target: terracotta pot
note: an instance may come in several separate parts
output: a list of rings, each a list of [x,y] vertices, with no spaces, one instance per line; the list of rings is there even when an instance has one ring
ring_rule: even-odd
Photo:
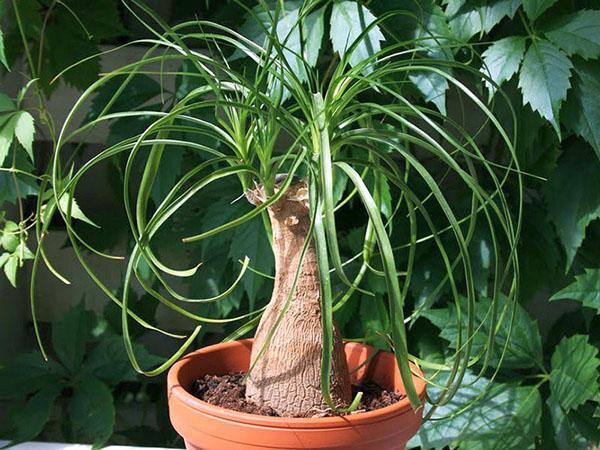
[[[187,449],[227,450],[272,449],[334,449],[371,450],[404,449],[406,443],[417,431],[421,422],[423,408],[413,411],[407,398],[387,407],[374,411],[343,416],[319,418],[293,418],[271,417],[242,413],[209,404],[198,399],[187,391],[193,381],[207,374],[219,374],[248,371],[252,339],[209,346],[189,354],[173,365],[168,374],[168,398],[171,422],[176,430],[185,439]],[[346,343],[345,350],[350,372],[360,367],[351,374],[354,385],[371,379],[382,387],[405,393],[396,362],[391,353],[380,353],[364,364],[375,351],[372,347],[356,343]],[[413,374],[413,380],[421,399],[425,394],[425,383]],[[422,375],[417,366],[412,366],[413,372]]]

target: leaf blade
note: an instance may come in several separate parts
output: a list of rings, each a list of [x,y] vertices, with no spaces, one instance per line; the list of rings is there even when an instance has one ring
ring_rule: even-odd
[[[376,20],[375,16],[365,7],[353,1],[334,2],[330,20],[331,30],[336,30],[329,33],[334,50],[343,58],[354,43],[358,41],[348,58],[351,65],[356,66],[376,53],[382,48],[380,42],[385,39],[377,25],[371,27],[367,33],[363,35],[364,31]],[[369,64],[365,67],[364,72],[369,73],[372,69]]]
[[[92,439],[95,448],[101,446],[110,438],[113,433],[115,418],[115,409],[112,394],[107,385],[93,376],[88,376],[83,379],[81,383],[75,387],[73,396],[70,403],[70,415],[74,430],[78,434]]]
[[[550,387],[552,394],[558,402],[567,412],[581,405],[595,396],[600,388],[598,381],[598,369],[600,361],[597,357],[598,351],[593,345],[589,344],[587,335],[576,335],[563,338],[556,348],[551,359]]]
[[[484,63],[481,71],[492,79],[499,86],[504,82],[510,80],[515,73],[517,73],[525,52],[525,47],[526,39],[521,36],[511,36],[494,42],[482,55]],[[485,84],[490,94],[494,94],[495,88],[489,81],[485,80]]]
[[[551,123],[560,138],[561,133],[558,121],[561,104],[566,97],[567,91],[571,86],[569,81],[571,74],[572,64],[565,54],[548,41],[542,40],[532,43],[524,57],[519,79],[519,86],[523,95],[523,105],[530,104],[532,108]]]
[[[523,0],[523,7],[526,13],[530,20],[534,21],[548,9],[555,4],[559,0]]]
[[[585,58],[596,58],[600,56],[600,33],[597,32],[600,27],[600,10],[581,10],[560,19],[552,24],[545,33],[546,37],[569,55],[577,54]]]
[[[600,161],[600,128],[598,125],[600,122],[600,104],[597,100],[600,96],[600,65],[597,61],[589,62],[578,60],[574,60],[575,74],[574,86],[569,93],[561,120],[564,125],[570,130],[587,141],[594,149]]]
[[[585,269],[585,273],[575,276],[576,280],[572,283],[553,295],[550,299],[550,301],[569,299],[580,301],[584,306],[595,309],[600,313],[600,269],[595,268],[593,269]]]

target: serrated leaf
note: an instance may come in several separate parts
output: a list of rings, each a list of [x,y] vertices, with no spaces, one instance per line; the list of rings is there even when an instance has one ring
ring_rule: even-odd
[[[133,368],[125,349],[122,337],[114,335],[110,335],[102,338],[100,342],[91,350],[85,360],[84,365],[87,371],[91,372],[98,378],[110,385],[116,385],[124,381],[136,381],[138,376],[137,372]],[[133,346],[138,361],[142,367],[149,368],[154,367],[163,362],[163,358],[150,354],[144,346],[134,343]]]
[[[364,331],[364,335],[368,340],[368,344],[380,349],[389,350],[389,346],[387,343],[383,333],[388,332],[389,326],[389,319],[385,304],[381,296],[362,298],[360,305],[360,319]]]
[[[39,352],[17,354],[15,358],[0,369],[0,399],[16,398],[31,394],[45,386],[59,384],[60,380],[58,376],[60,369],[54,360],[50,359],[46,362]]]
[[[353,1],[339,1],[334,3],[330,20],[330,36],[334,51],[338,52],[342,59],[346,54],[347,50],[360,38],[360,40],[349,56],[349,61],[352,66],[356,66],[378,52],[381,47],[380,42],[385,39],[378,26],[376,25],[370,28],[368,32],[363,35],[363,33],[376,19],[369,9]],[[368,64],[365,68],[363,72],[368,73],[372,71],[372,64]]]
[[[19,258],[17,254],[13,254],[5,261],[3,268],[6,276],[9,281],[13,287],[17,288],[16,279],[17,271],[19,263]]]
[[[136,74],[123,89],[123,90],[107,111],[109,113],[127,111],[138,108],[161,94],[161,86],[157,81],[144,74]],[[86,121],[92,120],[98,117],[99,113],[105,108],[125,79],[125,76],[117,76],[112,78],[101,87],[91,103]],[[180,76],[176,80],[176,87],[180,84]]]
[[[71,218],[75,219],[80,220],[94,227],[99,228],[99,226],[86,216],[79,206],[75,199],[76,198],[71,198],[71,211],[70,209]],[[69,207],[69,196],[67,192],[59,199],[59,207],[61,211],[65,214],[67,214]],[[50,201],[53,202],[54,198]]]
[[[531,319],[523,307],[517,304],[509,342],[502,363],[502,367],[509,368],[528,368],[542,365],[542,351],[541,338],[536,322]],[[431,309],[423,313],[423,316],[429,320],[442,331],[439,336],[449,341],[451,348],[456,348],[458,340],[458,329],[456,308],[453,304],[447,308],[437,309]],[[490,328],[490,317],[491,299],[483,298],[475,304],[475,328],[478,329],[472,340],[472,351],[474,355],[482,353],[489,346],[488,335]],[[508,336],[509,318],[505,317],[496,333],[493,344],[494,348],[489,363],[492,367],[497,367]],[[463,344],[466,337],[467,327],[467,306],[466,299],[461,300],[461,319]],[[502,308],[505,300],[502,296],[497,307]]]
[[[0,165],[3,164],[8,154],[14,137],[15,125],[14,115],[10,115],[9,117],[5,117],[4,122],[0,123]]]
[[[518,70],[524,55],[526,39],[521,36],[511,36],[494,42],[482,55],[484,64],[481,69],[482,72],[490,77],[496,84],[500,85],[504,82],[510,80]],[[495,92],[495,87],[491,83],[486,80],[485,83],[491,95]]]
[[[243,260],[246,255],[250,258],[250,265],[254,268],[264,273],[270,274],[274,268],[273,255],[262,223],[259,218],[255,218],[236,229],[229,251],[229,257],[234,261]],[[251,305],[253,305],[260,287],[264,284],[265,280],[264,278],[254,273],[245,273],[242,283],[246,292]]]
[[[600,312],[600,269],[596,268],[594,269],[585,269],[585,273],[576,276],[576,281],[575,281],[555,294],[550,298],[551,301],[564,299],[577,300],[581,302],[584,306],[596,309],[599,314]]]
[[[434,249],[428,247],[423,251],[419,250],[412,275],[411,282],[409,288],[415,299],[415,306],[420,307],[426,302],[431,305],[435,303],[442,293],[446,291],[448,287],[447,283],[436,290],[442,281],[446,273],[446,269],[442,259]]]
[[[175,78],[175,96],[180,100],[193,90],[199,87],[206,85],[206,81],[200,74],[200,73],[191,60],[186,59],[182,63],[180,68]],[[160,89],[160,85],[156,86]],[[150,80],[154,82],[151,78]]]
[[[55,76],[71,65],[78,63],[86,58],[99,52],[99,49],[93,39],[84,32],[78,22],[67,12],[67,14],[59,13],[47,27],[44,35],[45,51],[43,57],[43,62],[39,76],[45,92],[49,95],[55,90],[59,83],[51,83]],[[97,79],[100,68],[99,58],[92,58],[63,73],[62,79],[69,85],[80,90],[84,90]],[[69,45],[64,44],[69,41]]]
[[[555,444],[557,449],[581,450],[588,450],[588,440],[579,434],[574,424],[570,421],[568,416],[553,396],[550,396],[546,401],[552,421],[552,428]]]
[[[16,176],[18,188],[18,193],[15,187],[15,182],[12,173],[0,172],[0,203],[8,202],[15,204],[17,198],[24,198],[28,196],[37,195],[39,191],[38,185],[31,177],[20,175]]]
[[[549,8],[555,4],[559,0],[523,0],[523,7],[526,13],[530,20],[534,21]]]
[[[586,144],[577,143],[567,149],[559,160],[558,166],[548,181],[545,186],[545,196],[548,207],[548,216],[554,225],[567,257],[565,272],[569,270],[576,254],[584,239],[587,227],[591,221],[600,217],[600,166],[600,162]]]
[[[44,43],[43,62],[39,75],[43,87],[48,94],[56,87],[57,83],[50,85],[50,81],[60,72],[71,65],[99,52],[98,44],[104,40],[112,40],[127,33],[121,23],[118,3],[113,0],[98,0],[93,2],[77,1],[68,1],[68,8],[62,7],[53,9],[52,20],[48,21],[44,35]],[[70,85],[83,90],[96,80],[100,69],[100,63],[99,58],[93,58],[64,73],[63,80]],[[35,43],[40,39],[41,19],[44,15],[43,11],[39,11],[40,5],[32,1],[33,5],[28,5],[29,17],[22,19],[31,27],[29,39]],[[30,15],[36,21],[32,24],[27,23],[31,21]]]
[[[423,422],[417,434],[409,443],[407,449],[419,446],[424,449],[439,450],[449,448],[457,448],[471,450],[523,450],[531,447],[538,432],[541,413],[541,401],[539,391],[533,386],[518,386],[517,384],[492,382],[490,386],[487,378],[478,378],[471,372],[467,372],[461,387],[449,403],[438,407],[432,418],[443,417],[456,412],[475,401],[488,387],[490,389],[472,407],[461,413],[442,420],[431,420]],[[432,386],[429,390],[433,398],[438,398],[440,389]],[[446,374],[435,380],[442,383],[448,378]]]
[[[5,223],[4,228],[0,233],[0,244],[6,251],[11,253],[15,251],[20,242],[19,235],[19,226],[14,222],[9,220]]]
[[[161,160],[152,188],[151,197],[155,204],[160,204],[170,190],[181,177],[182,164],[184,156],[184,151],[179,148],[169,147],[162,153]]]
[[[597,357],[598,349],[588,343],[588,335],[576,335],[563,338],[555,349],[551,359],[550,386],[552,395],[566,411],[576,408],[594,397],[600,388],[598,381],[600,361]]]
[[[561,119],[564,125],[570,130],[587,141],[594,149],[599,160],[600,160],[600,120],[600,102],[596,99],[600,98],[600,65],[599,61],[587,62],[576,58],[574,62],[575,70],[574,86],[569,93]]]
[[[63,316],[61,320],[53,324],[52,331],[52,345],[58,357],[67,370],[75,374],[79,369],[83,360],[87,343],[93,326],[94,318],[94,314],[90,311],[85,311],[83,303],[79,303],[78,305],[73,307]]]
[[[540,287],[554,289],[554,284],[560,277],[561,252],[555,230],[547,218],[546,211],[538,204],[530,204],[524,215],[519,254],[521,278],[520,297],[525,305],[540,291]]]
[[[305,59],[311,67],[315,67],[320,52],[325,28],[324,17],[326,8],[322,7],[308,15],[304,20],[302,25],[303,35],[305,39],[303,49],[303,55]]]
[[[416,28],[414,38],[419,39],[418,46],[423,48],[424,55],[429,58],[446,61],[454,61],[451,49],[443,46],[450,46],[450,41],[446,38],[451,35],[447,20],[442,10],[439,6],[433,6],[427,13],[423,15],[423,22],[418,24]],[[438,109],[442,114],[446,114],[446,92],[449,86],[446,78],[437,73],[426,71],[410,72],[409,78],[421,93],[426,101],[434,103]]]
[[[525,55],[520,72],[519,87],[523,94],[523,105],[530,104],[532,108],[551,123],[560,138],[560,129],[558,121],[561,104],[565,98],[570,85],[569,79],[571,75],[572,64],[566,55],[559,49],[549,42],[544,40],[535,40],[530,46]]]
[[[567,415],[570,422],[578,433],[585,438],[587,442],[600,443],[600,422],[597,417],[594,417],[594,413],[597,405],[593,402],[587,402],[574,410],[570,411]]]
[[[0,92],[0,113],[4,113],[8,111],[12,111],[15,109],[15,105],[12,99],[8,96]],[[3,124],[7,117],[7,115],[5,114],[0,114],[0,125]]]
[[[478,33],[489,33],[500,21],[506,17],[512,18],[521,4],[521,0],[492,0],[484,2],[474,2],[462,0],[448,0],[445,12],[448,18],[450,27],[455,37],[459,40],[465,42]]]
[[[119,9],[119,3],[112,0],[96,0],[93,2],[73,2],[73,10],[84,24],[93,39],[98,40],[115,38],[126,35],[127,31],[123,26],[121,20],[121,15]]]
[[[32,161],[34,160],[32,147],[35,130],[33,117],[27,111],[19,111],[15,117],[15,135],[20,144],[24,147]]]
[[[6,70],[10,70],[10,68],[7,61],[4,49],[4,36],[2,31],[0,28],[0,63],[2,63],[6,69]]]
[[[63,387],[57,383],[53,385],[47,385],[28,399],[23,408],[18,411],[12,419],[16,429],[15,435],[13,441],[14,444],[21,442],[30,441],[39,435],[50,418],[51,411],[55,401],[61,393]]]
[[[434,103],[440,112],[446,114],[445,95],[449,86],[447,80],[439,74],[422,71],[418,72],[414,72],[409,75],[410,80],[423,95],[425,101]]]
[[[600,55],[600,10],[582,10],[567,16],[561,17],[546,28],[545,34],[546,38],[555,44],[569,55],[577,54],[585,58],[598,58]]]
[[[275,34],[280,44],[285,47],[282,51],[285,59],[296,76],[302,81],[307,81],[307,75],[303,62],[307,62],[309,66],[314,67],[318,58],[324,31],[324,16],[325,8],[321,8],[311,13],[302,19],[302,33],[299,25],[301,2],[296,0],[282,2],[266,3],[267,8],[262,5],[253,8],[257,18],[251,17],[243,24],[240,30],[242,34],[264,48],[268,46],[268,37],[265,30],[273,30],[273,22],[276,16],[277,20],[275,27]],[[242,56],[242,52],[238,50],[234,55],[234,58]],[[271,57],[277,55],[277,49],[273,48]],[[274,85],[278,85],[278,80],[273,80]]]
[[[70,418],[74,431],[77,435],[93,441],[95,447],[102,446],[110,438],[113,433],[115,418],[115,410],[112,393],[106,384],[92,376],[87,376],[73,389],[73,396],[70,402],[69,408]]]
[[[15,251],[16,255],[17,254],[21,261],[27,260],[34,259],[34,255],[28,247],[24,241],[20,241]]]

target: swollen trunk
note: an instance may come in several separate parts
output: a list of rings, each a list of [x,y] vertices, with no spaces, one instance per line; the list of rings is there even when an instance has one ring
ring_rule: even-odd
[[[291,186],[282,198],[268,209],[272,226],[276,273],[272,298],[261,320],[255,336],[251,359],[255,365],[247,381],[246,398],[259,404],[269,406],[283,416],[299,416],[308,417],[322,414],[327,408],[320,387],[321,356],[323,347],[321,316],[320,289],[316,252],[312,241],[305,254],[298,280],[287,311],[281,316],[292,288],[310,225],[307,188],[305,181]],[[347,406],[351,400],[351,389],[342,341],[335,331],[331,377],[331,396],[336,406]],[[257,205],[265,198],[262,189],[258,188],[247,195],[249,201]],[[281,320],[264,352],[259,354],[280,316]]]

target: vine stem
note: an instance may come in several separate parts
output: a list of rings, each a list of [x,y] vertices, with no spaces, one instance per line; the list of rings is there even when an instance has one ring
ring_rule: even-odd
[[[536,40],[537,38],[536,34],[533,31],[529,25],[527,20],[522,11],[519,9],[518,11],[519,17],[528,35],[532,40]]]

